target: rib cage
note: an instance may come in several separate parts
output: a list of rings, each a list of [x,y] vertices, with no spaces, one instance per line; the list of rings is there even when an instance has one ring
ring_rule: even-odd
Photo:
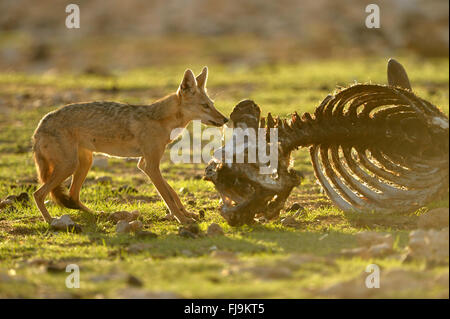
[[[285,154],[289,154],[294,148],[310,146],[310,154],[316,177],[333,203],[343,210],[387,212],[414,210],[425,204],[442,191],[448,189],[448,144],[449,138],[448,119],[438,108],[414,95],[411,91],[391,86],[357,84],[334,95],[328,95],[315,111],[314,116],[306,113],[300,118],[295,112],[290,121],[275,119],[268,115],[267,124],[263,118],[261,124],[269,128],[273,127],[278,128],[280,145]]]

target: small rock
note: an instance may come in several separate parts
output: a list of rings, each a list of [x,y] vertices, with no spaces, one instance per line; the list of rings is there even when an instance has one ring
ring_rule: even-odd
[[[122,220],[118,222],[116,226],[116,233],[123,234],[128,233],[132,230],[131,229],[130,223],[124,220]]]
[[[187,230],[195,234],[199,235],[201,232],[199,225],[196,223],[192,223],[190,224],[189,224],[185,226]]]
[[[299,226],[299,223],[295,218],[291,216],[286,216],[288,217],[284,217],[281,221],[281,224],[286,227],[293,227],[295,228]]]
[[[136,210],[131,212],[125,211],[121,211],[115,212],[110,215],[108,219],[113,221],[116,222],[123,220],[130,222],[131,221],[136,220],[139,216],[140,215],[139,211]]]
[[[66,231],[76,232],[80,232],[81,231],[81,227],[77,224],[73,222],[69,215],[63,215],[62,217],[56,218],[53,219],[50,225],[52,229]]]
[[[127,279],[127,284],[131,286],[137,287],[141,287],[143,286],[143,282],[138,278],[137,277],[130,274]]]
[[[449,254],[449,229],[448,227],[441,230],[420,230],[412,231],[409,236],[409,244],[406,250],[408,255],[405,260],[421,259],[425,259],[430,261],[434,261],[438,262],[448,260]]]
[[[435,228],[439,229],[444,228],[449,226],[449,208],[437,208],[429,211],[419,216],[418,221],[418,228],[426,229]]]
[[[12,202],[10,203],[18,202],[23,204],[29,201],[29,196],[26,192],[22,192],[22,193],[16,196],[17,195],[11,195],[7,196],[5,200],[8,201]]]
[[[134,220],[136,221],[129,222],[125,220],[122,220],[118,222],[116,226],[116,232],[119,233],[123,233],[136,232],[141,230],[143,226],[142,223],[143,222],[138,221]]]
[[[388,243],[382,243],[380,244],[375,245],[371,246],[368,250],[368,253],[370,257],[383,257],[391,254],[394,252],[391,245]]]
[[[207,235],[209,236],[213,236],[224,235],[224,232],[220,225],[217,224],[217,223],[213,223],[208,227],[207,231]]]
[[[196,238],[199,236],[194,233],[183,227],[180,227],[178,231],[179,236],[186,238]]]
[[[0,209],[3,209],[13,204],[13,201],[9,199],[4,199],[6,200],[0,201]]]
[[[131,231],[136,232],[142,230],[143,226],[142,222],[138,221],[139,220],[135,220],[129,223],[131,230]]]

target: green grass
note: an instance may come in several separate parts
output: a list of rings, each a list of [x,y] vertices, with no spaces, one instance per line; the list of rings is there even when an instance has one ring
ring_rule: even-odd
[[[97,211],[139,210],[146,229],[159,234],[157,239],[140,239],[132,235],[116,235],[114,224],[99,214],[79,213],[48,204],[49,211],[54,216],[68,214],[85,228],[81,234],[50,231],[32,202],[0,211],[0,298],[21,297],[58,297],[91,298],[135,296],[163,296],[203,298],[240,298],[249,297],[276,298],[329,297],[325,289],[335,284],[356,280],[353,297],[363,286],[366,266],[373,263],[381,266],[382,274],[401,269],[420,284],[382,288],[370,291],[369,297],[448,297],[448,265],[430,267],[425,261],[402,264],[401,257],[408,242],[408,232],[415,228],[417,214],[383,216],[344,213],[332,207],[315,182],[307,152],[299,151],[294,154],[296,168],[305,173],[306,181],[293,192],[286,206],[298,201],[307,211],[299,217],[300,226],[296,229],[282,226],[279,220],[236,228],[229,227],[218,214],[219,198],[211,183],[197,179],[203,174],[204,164],[173,164],[166,160],[162,164],[163,174],[176,191],[184,186],[189,192],[179,195],[189,210],[197,212],[202,208],[206,213],[199,226],[204,232],[212,222],[220,223],[225,232],[224,236],[187,239],[177,235],[178,225],[174,222],[160,221],[166,210],[160,199],[142,203],[117,189],[121,186],[134,186],[140,195],[157,197],[156,190],[137,169],[135,161],[110,159],[107,168],[92,168],[82,192],[82,198],[86,205]],[[30,138],[41,117],[51,110],[65,103],[95,99],[147,103],[175,90],[186,66],[178,66],[132,70],[107,77],[93,75],[55,74],[34,75],[0,72],[0,198],[26,191],[30,196],[37,185],[31,154]],[[324,97],[338,86],[345,86],[354,82],[386,83],[385,59],[367,59],[312,61],[291,65],[264,65],[253,68],[241,66],[209,65],[210,72],[208,88],[219,109],[228,115],[239,99],[251,98],[261,106],[263,112],[285,116],[294,111],[312,111]],[[407,67],[415,92],[437,105],[448,115],[448,60],[422,60],[412,57],[405,57],[399,60]],[[369,230],[392,233],[396,240],[394,255],[377,259],[347,258],[339,255],[340,249],[356,247],[354,232]],[[77,263],[81,270],[81,289],[65,288],[65,264]],[[129,274],[140,278],[144,287],[133,288],[126,282]],[[98,185],[94,179],[99,176],[112,176],[113,184]],[[221,258],[215,256],[214,250],[234,253],[234,258]],[[429,207],[448,207],[448,199],[444,199]],[[306,262],[292,263],[300,255],[309,256]],[[352,296],[352,290],[335,296]],[[193,65],[197,73],[202,65]],[[447,275],[447,283],[438,281]]]

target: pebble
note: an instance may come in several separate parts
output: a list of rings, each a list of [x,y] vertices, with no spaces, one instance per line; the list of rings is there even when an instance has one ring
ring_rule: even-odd
[[[139,216],[140,215],[139,211],[135,210],[131,212],[125,211],[118,211],[111,214],[108,218],[108,219],[113,221],[116,222],[123,220],[130,222],[131,221],[136,220]]]
[[[281,221],[281,224],[286,227],[294,227],[294,228],[299,226],[299,223],[294,217],[290,216],[286,216],[288,217],[284,217]]]
[[[131,222],[129,222],[125,220],[121,220],[117,223],[116,228],[116,232],[122,234],[132,232],[137,232],[141,230],[143,226],[142,223],[142,222],[136,220]]]
[[[217,223],[213,223],[208,227],[207,231],[207,235],[209,236],[213,236],[224,235],[224,232],[220,225],[217,224]]]
[[[67,230],[75,232],[79,232],[81,231],[81,227],[72,220],[69,215],[62,215],[61,217],[53,219],[50,225],[52,229],[65,231]]]

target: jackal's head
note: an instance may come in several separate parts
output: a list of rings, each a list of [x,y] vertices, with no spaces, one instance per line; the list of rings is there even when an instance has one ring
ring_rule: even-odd
[[[221,126],[229,120],[214,107],[214,103],[208,95],[207,93],[206,86],[208,71],[207,67],[204,67],[201,73],[196,78],[190,69],[185,71],[184,76],[177,93],[180,98],[182,112],[184,117],[190,120],[201,120],[202,123],[208,125]]]

